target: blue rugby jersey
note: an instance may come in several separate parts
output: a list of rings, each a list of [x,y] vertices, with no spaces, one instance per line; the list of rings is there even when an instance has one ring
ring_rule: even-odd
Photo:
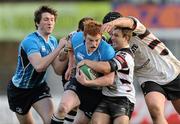
[[[57,46],[58,45],[56,37],[50,36],[48,42],[45,42],[45,39],[37,32],[35,32],[30,34],[20,43],[18,53],[18,61],[15,74],[14,75],[12,79],[13,84],[17,87],[22,88],[32,88],[37,86],[44,82],[45,78],[46,71],[42,72],[37,72],[34,68],[29,61],[28,56],[32,54],[33,53],[41,53],[39,54],[43,57],[46,56],[54,50]]]
[[[83,32],[78,32],[74,34],[71,40],[72,45],[74,52],[75,58],[77,63],[81,61],[82,60],[87,59],[97,61],[106,61],[111,59],[115,56],[115,52],[111,45],[109,45],[106,41],[102,40],[101,41],[97,49],[93,52],[89,54],[87,51],[88,51],[86,47],[85,41],[84,37]]]

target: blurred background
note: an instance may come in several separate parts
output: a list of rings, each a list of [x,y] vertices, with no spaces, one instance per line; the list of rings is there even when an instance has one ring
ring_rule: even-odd
[[[58,10],[58,17],[55,29],[53,33],[58,39],[66,35],[70,32],[77,29],[77,25],[79,20],[83,17],[88,16],[92,17],[101,22],[105,14],[111,11],[118,11],[125,16],[135,16],[159,38],[163,42],[167,45],[167,46],[178,59],[180,59],[180,20],[180,0],[110,0],[67,0],[0,0],[0,65],[0,115],[1,119],[0,124],[18,124],[17,120],[14,113],[9,110],[6,95],[6,87],[8,82],[11,78],[15,70],[17,61],[17,52],[18,46],[21,40],[27,35],[35,30],[33,18],[34,11],[41,5],[48,5]],[[141,91],[137,82],[135,80],[135,84],[137,92],[137,100],[136,107],[131,120],[131,124],[152,124],[152,122],[143,98]],[[55,74],[51,67],[48,70],[48,76],[47,80],[51,88],[52,93],[54,98],[55,106],[58,104],[63,90],[61,82],[61,77]],[[180,124],[180,115],[176,114],[175,111],[170,102],[166,102],[165,114],[168,120],[169,124]],[[32,110],[37,124],[41,124],[42,123],[37,114]]]

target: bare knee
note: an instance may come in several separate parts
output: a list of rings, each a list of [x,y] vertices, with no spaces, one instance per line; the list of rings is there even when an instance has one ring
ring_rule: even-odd
[[[59,116],[64,116],[69,112],[69,108],[67,104],[65,103],[60,103],[59,107],[58,108],[58,112],[57,112]]]
[[[163,117],[164,116],[163,112],[160,107],[159,107],[155,105],[151,105],[150,107],[149,105],[149,111],[151,116],[153,120],[157,120],[159,117]]]
[[[34,121],[31,113],[30,112],[25,115],[20,115],[16,113],[16,115],[20,123],[21,124],[34,124]]]
[[[100,122],[96,120],[92,119],[94,120],[91,120],[91,123],[94,124],[100,124]]]

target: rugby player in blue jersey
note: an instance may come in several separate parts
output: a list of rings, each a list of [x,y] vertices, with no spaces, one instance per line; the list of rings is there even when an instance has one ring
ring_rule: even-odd
[[[77,30],[72,32],[66,37],[61,38],[59,42],[61,42],[61,43],[63,47],[60,52],[58,58],[59,56],[59,60],[64,62],[64,65],[60,67],[62,68],[56,68],[55,70],[56,74],[61,75],[62,75],[62,79],[63,87],[65,87],[66,86],[69,79],[66,79],[65,76],[66,72],[68,68],[68,54],[70,50],[69,46],[68,41],[69,40],[72,38],[73,34],[75,34],[77,32],[84,31],[84,23],[87,21],[93,20],[93,18],[89,17],[83,17],[83,18],[79,20],[78,24],[78,28]],[[64,123],[67,124],[72,124],[76,115],[77,111],[77,108],[75,108],[69,112],[66,116],[64,120]]]
[[[105,73],[106,75],[100,77],[95,79],[96,80],[87,80],[81,71],[76,75],[77,80],[83,85],[86,86],[103,86],[102,94],[104,95],[103,99],[102,100],[97,107],[92,117],[92,124],[110,124],[111,121],[114,124],[128,124],[130,121],[131,116],[134,109],[135,99],[135,89],[133,84],[134,68],[134,55],[131,49],[130,48],[129,41],[132,36],[132,29],[119,26],[115,26],[113,29],[112,34],[111,41],[112,39],[112,45],[116,51],[116,55],[112,60],[106,61],[100,61],[84,60],[78,63],[77,67],[79,68],[80,67],[85,64],[97,72]]]
[[[100,89],[96,87],[88,87],[84,86],[77,82],[76,78],[72,77],[69,84],[68,84],[66,89],[62,96],[60,104],[58,109],[55,113],[52,118],[51,124],[63,124],[65,115],[75,107],[79,106],[77,117],[74,122],[76,124],[82,124],[80,123],[86,124],[88,123],[94,110],[101,99],[102,97],[101,89]],[[102,40],[101,25],[95,21],[89,21],[85,23],[84,28],[84,32],[78,32],[74,34],[71,40],[72,50],[75,56],[75,62],[77,63],[85,59],[88,59],[98,61],[106,61],[111,59],[114,57],[115,53],[114,49],[109,45],[106,41]],[[70,67],[74,64],[70,64],[69,67],[72,68]]]
[[[46,71],[50,64],[52,64],[54,68],[61,68],[63,62],[60,63],[57,57],[61,49],[60,43],[58,46],[56,38],[51,35],[54,28],[57,16],[57,11],[47,6],[42,6],[37,10],[35,11],[34,15],[34,19],[36,31],[30,34],[22,40],[19,46],[18,57],[18,61],[16,71],[8,85],[7,92],[8,100],[10,108],[13,112],[15,112],[20,124],[34,124],[34,120],[31,111],[29,111],[32,106],[35,109],[42,119],[44,124],[50,124],[51,117],[54,111],[53,103],[51,99],[51,94],[49,93],[50,89],[47,84],[45,80]]]

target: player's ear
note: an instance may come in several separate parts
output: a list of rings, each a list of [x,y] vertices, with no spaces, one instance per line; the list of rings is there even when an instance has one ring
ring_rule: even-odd
[[[125,35],[123,36],[127,42],[128,40],[129,42],[129,36]]]

